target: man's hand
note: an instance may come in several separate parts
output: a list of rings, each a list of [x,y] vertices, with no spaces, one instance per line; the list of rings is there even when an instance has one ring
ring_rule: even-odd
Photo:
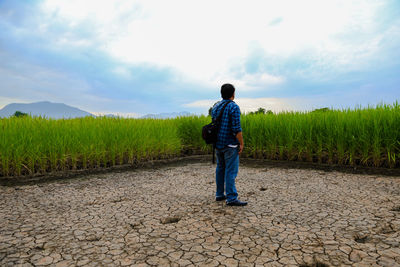
[[[239,152],[239,156],[242,152],[244,147],[243,137],[242,132],[238,132],[240,133],[237,133],[236,137],[238,140],[240,144]]]

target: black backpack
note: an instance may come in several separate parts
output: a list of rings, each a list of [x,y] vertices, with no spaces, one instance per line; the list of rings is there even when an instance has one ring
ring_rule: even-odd
[[[213,144],[213,164],[215,161],[214,157],[215,145],[217,141],[218,132],[220,124],[221,119],[224,111],[226,107],[231,101],[228,101],[223,107],[220,112],[217,118],[213,119],[211,123],[204,126],[203,125],[202,132],[202,138],[205,140],[206,144]]]

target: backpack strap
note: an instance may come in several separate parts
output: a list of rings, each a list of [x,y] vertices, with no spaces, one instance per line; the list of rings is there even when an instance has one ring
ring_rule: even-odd
[[[219,129],[219,127],[220,121],[222,117],[224,111],[227,105],[231,102],[232,102],[230,99],[228,102],[227,100],[227,104],[226,102],[223,107],[219,113],[218,117],[214,120],[213,120],[216,124]],[[213,146],[213,150],[212,155],[213,155],[212,160],[213,165],[215,162],[215,151],[216,145],[215,143],[211,146]]]
[[[227,105],[233,101],[230,100],[226,103],[225,104],[221,110],[218,116],[215,121],[218,125],[222,117],[224,111]]]

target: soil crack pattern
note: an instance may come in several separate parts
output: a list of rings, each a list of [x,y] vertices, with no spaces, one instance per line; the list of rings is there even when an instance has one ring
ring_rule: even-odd
[[[234,266],[400,266],[400,181],[397,177],[344,173],[335,171],[323,172],[319,170],[241,166],[237,181],[237,188],[241,199],[250,202],[247,207],[232,207],[215,200],[215,164],[200,162],[158,168],[85,175],[72,179],[14,186],[0,186],[0,266]]]

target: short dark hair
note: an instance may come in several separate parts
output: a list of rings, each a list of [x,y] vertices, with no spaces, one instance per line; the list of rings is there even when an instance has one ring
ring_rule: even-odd
[[[221,87],[221,95],[223,99],[228,99],[232,97],[235,91],[234,85],[226,83],[228,84],[223,84]]]

